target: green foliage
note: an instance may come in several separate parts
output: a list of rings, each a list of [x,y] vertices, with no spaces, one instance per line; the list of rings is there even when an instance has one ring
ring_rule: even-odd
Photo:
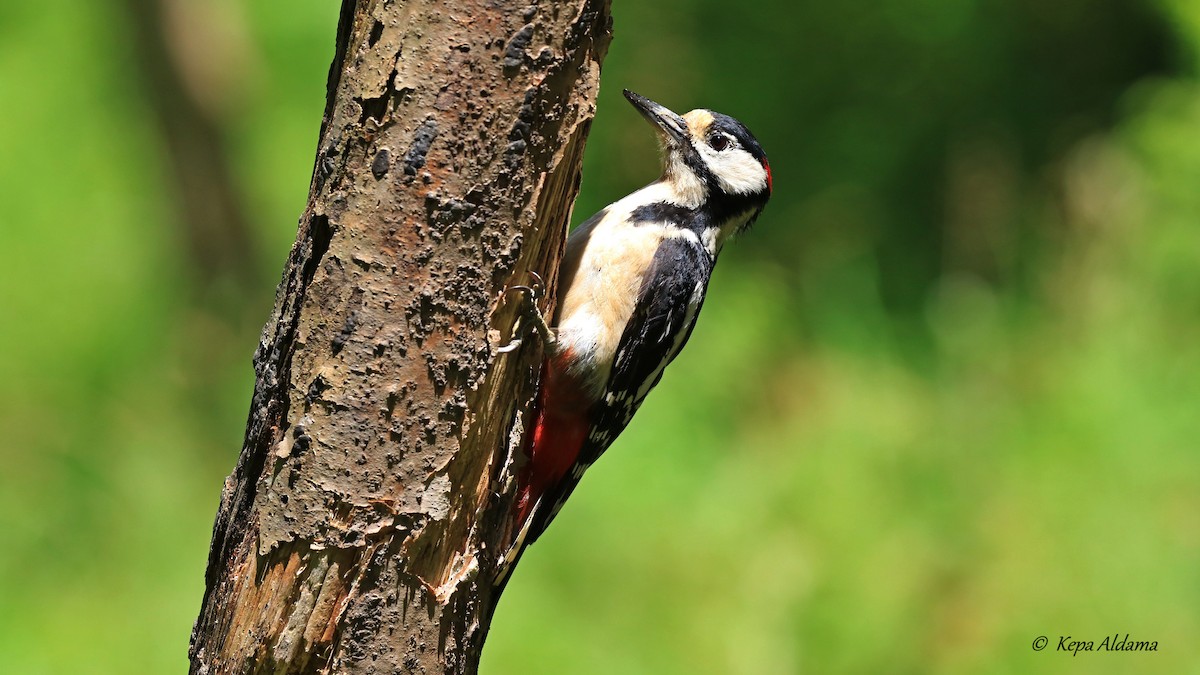
[[[820,3],[616,2],[615,31],[575,221],[655,176],[652,134],[618,94],[626,86],[680,110],[709,106],[745,120],[770,154],[777,193],[755,229],[725,253],[694,339],[625,435],[590,475],[551,529],[524,559],[500,605],[484,657],[484,673],[1187,673],[1200,629],[1200,454],[1200,276],[1196,264],[1200,243],[1200,14],[1191,0],[1030,2],[901,0]],[[223,479],[235,462],[252,384],[249,360],[271,291],[198,280],[182,234],[164,144],[121,5],[76,2],[0,9],[0,99],[6,100],[0,179],[7,197],[0,260],[0,424],[6,430],[0,448],[0,648],[6,673],[178,673],[200,599],[212,517]],[[335,2],[216,3],[245,34],[241,59],[217,113],[261,250],[263,277],[277,276],[306,195],[336,19]],[[1057,654],[1058,635],[1097,640],[1115,632],[1160,642],[1158,654]],[[1045,653],[1029,647],[1039,634],[1051,638]]]

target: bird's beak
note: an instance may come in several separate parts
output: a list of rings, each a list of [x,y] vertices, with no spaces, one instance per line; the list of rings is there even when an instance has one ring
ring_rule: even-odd
[[[667,108],[647,98],[625,89],[623,94],[644,117],[662,131],[671,142],[681,145],[686,143],[689,134],[686,121],[679,115]]]

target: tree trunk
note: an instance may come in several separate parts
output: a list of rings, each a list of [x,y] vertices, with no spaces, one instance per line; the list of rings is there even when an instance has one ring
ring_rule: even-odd
[[[309,200],[254,361],[257,381],[240,460],[224,487],[212,539],[203,605],[191,638],[192,673],[474,673],[499,591],[492,583],[501,533],[513,496],[511,465],[520,446],[540,356],[535,340],[514,354],[497,355],[495,349],[509,338],[518,308],[502,291],[537,270],[553,289],[610,31],[609,0],[511,1],[501,0],[344,0]]]

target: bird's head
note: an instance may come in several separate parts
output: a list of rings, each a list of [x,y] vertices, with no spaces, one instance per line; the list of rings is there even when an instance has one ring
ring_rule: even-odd
[[[690,208],[707,208],[720,220],[735,218],[740,221],[739,228],[743,229],[753,222],[771,195],[772,184],[770,167],[765,153],[753,135],[742,123],[730,116],[703,109],[693,110],[680,116],[664,106],[626,89],[624,95],[659,131],[665,152],[663,182],[667,184],[675,195],[675,202]]]

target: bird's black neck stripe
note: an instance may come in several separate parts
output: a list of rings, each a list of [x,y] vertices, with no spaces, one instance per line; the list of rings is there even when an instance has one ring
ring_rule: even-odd
[[[671,223],[700,235],[709,228],[723,226],[738,215],[747,214],[747,222],[741,228],[748,226],[757,216],[757,210],[761,208],[760,200],[754,197],[734,196],[710,192],[709,197],[703,205],[693,208],[665,201],[655,202],[638,207],[631,212],[629,220],[633,223]]]
[[[665,201],[658,201],[638,207],[631,212],[630,221],[634,223],[661,223],[666,222],[678,224],[690,230],[698,231],[706,226],[704,208],[691,208],[681,205]]]

